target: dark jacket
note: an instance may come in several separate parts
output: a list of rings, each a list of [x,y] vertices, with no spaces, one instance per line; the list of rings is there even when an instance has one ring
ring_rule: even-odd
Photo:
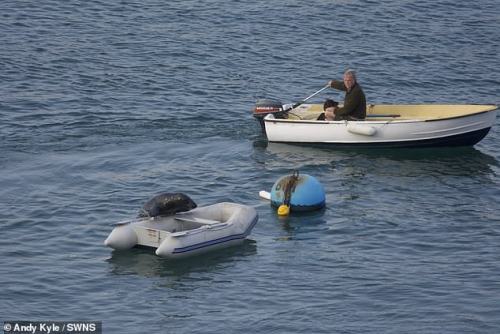
[[[346,91],[344,103],[343,107],[338,109],[335,113],[336,116],[335,119],[338,120],[348,119],[346,120],[364,119],[366,116],[366,99],[361,87],[357,82],[348,93],[347,90],[343,82],[337,81],[333,81],[330,87],[340,90]]]

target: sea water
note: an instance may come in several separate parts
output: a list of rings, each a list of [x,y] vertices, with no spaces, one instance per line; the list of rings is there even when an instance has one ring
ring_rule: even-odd
[[[102,321],[103,333],[498,333],[500,329],[499,119],[487,137],[474,147],[400,150],[331,150],[267,143],[250,112],[256,100],[265,97],[292,103],[311,95],[332,79],[340,79],[345,68],[355,69],[369,103],[453,103],[499,104],[500,4],[496,1],[324,1],[4,1],[0,5],[0,320]],[[148,250],[114,251],[102,245],[114,222],[135,217],[143,203],[159,192],[184,192],[201,206],[228,200],[255,206],[261,218],[244,245],[179,262],[166,261]],[[328,206],[323,211],[281,219],[258,192],[270,190],[275,180],[295,170],[315,176],[325,188]],[[317,103],[328,97],[341,101],[344,95],[332,89],[312,99]]]

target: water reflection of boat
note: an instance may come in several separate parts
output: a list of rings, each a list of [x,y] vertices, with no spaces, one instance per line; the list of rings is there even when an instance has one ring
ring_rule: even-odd
[[[153,249],[138,248],[134,248],[127,251],[112,251],[111,257],[106,260],[110,265],[112,273],[118,275],[138,275],[148,277],[181,277],[193,272],[207,272],[215,270],[223,266],[228,265],[244,257],[256,254],[257,246],[256,241],[249,239],[245,239],[243,243],[237,247],[229,247],[222,250],[218,250],[208,253],[201,259],[196,257],[184,259],[182,261],[174,260],[169,260],[156,256]]]
[[[408,172],[413,169],[420,174],[426,171],[435,171],[441,174],[460,175],[487,174],[492,172],[492,168],[500,165],[496,158],[473,147],[437,148],[415,148],[411,150],[399,150],[383,148],[377,149],[369,149],[359,148],[347,150],[332,150],[327,148],[295,145],[280,143],[268,143],[265,149],[265,154],[271,155],[273,159],[267,159],[266,164],[286,165],[296,168],[301,168],[305,165],[324,165],[329,166],[333,165],[340,166],[345,163],[352,167],[363,164],[367,158],[373,170],[379,162],[385,169],[388,163],[396,163]]]
[[[312,165],[325,165],[329,164],[333,161],[341,160],[350,155],[350,152],[335,151],[325,148],[308,146],[294,145],[289,144],[268,142],[265,148],[265,154],[270,155],[270,159],[266,159],[266,164],[273,164],[282,165],[284,162],[289,163],[290,168],[297,168],[302,167],[303,164]]]

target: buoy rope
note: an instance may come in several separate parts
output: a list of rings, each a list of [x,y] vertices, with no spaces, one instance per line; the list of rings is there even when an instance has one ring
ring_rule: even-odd
[[[290,206],[291,196],[291,194],[294,189],[299,178],[299,172],[298,170],[294,170],[293,175],[289,176],[286,184],[284,190],[284,203],[285,205]]]

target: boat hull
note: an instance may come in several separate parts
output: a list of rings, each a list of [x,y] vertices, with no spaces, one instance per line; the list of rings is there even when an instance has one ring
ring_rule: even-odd
[[[273,115],[266,116],[264,120],[266,135],[270,142],[277,142],[295,144],[337,147],[376,147],[380,148],[413,147],[438,147],[471,146],[476,144],[487,135],[495,121],[496,115],[496,109],[457,117],[429,119],[424,120],[416,119],[389,119],[354,121],[325,121],[286,119],[275,119]]]
[[[487,128],[476,131],[447,137],[407,141],[367,142],[344,143],[340,142],[330,142],[326,143],[314,142],[277,141],[271,141],[273,142],[309,146],[321,147],[340,148],[349,148],[353,147],[358,148],[419,148],[442,147],[449,147],[472,146],[478,143],[487,135],[491,128]]]

